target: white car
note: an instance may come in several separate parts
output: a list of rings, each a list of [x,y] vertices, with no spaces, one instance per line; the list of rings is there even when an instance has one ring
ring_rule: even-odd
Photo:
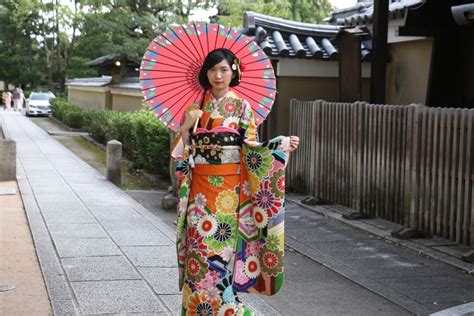
[[[55,98],[54,94],[50,92],[32,92],[27,100],[26,107],[26,116],[35,115],[44,115],[48,116],[52,114],[52,110],[51,105],[49,101],[51,98]]]

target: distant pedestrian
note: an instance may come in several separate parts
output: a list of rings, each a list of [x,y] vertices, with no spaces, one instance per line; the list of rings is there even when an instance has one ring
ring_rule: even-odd
[[[18,103],[18,108],[20,112],[23,110],[24,102],[25,100],[25,96],[22,89],[20,87],[19,89],[20,95],[20,99]]]
[[[13,92],[13,99],[14,111],[17,111],[19,109],[19,105],[21,97],[21,95],[19,87],[16,87]]]
[[[4,92],[3,91],[2,97],[4,105],[4,108],[5,110],[9,110],[11,107],[11,94],[8,90]]]

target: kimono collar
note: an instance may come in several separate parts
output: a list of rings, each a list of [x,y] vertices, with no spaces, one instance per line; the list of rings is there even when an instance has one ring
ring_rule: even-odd
[[[219,103],[223,98],[230,97],[236,97],[235,93],[231,90],[229,89],[225,94],[218,99],[215,98],[211,91],[212,90],[208,90],[208,94],[206,99],[212,101],[213,104]]]

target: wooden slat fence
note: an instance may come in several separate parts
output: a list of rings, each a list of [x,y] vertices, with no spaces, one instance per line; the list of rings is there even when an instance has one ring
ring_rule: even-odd
[[[301,136],[300,148],[292,154],[287,177],[287,187],[341,204],[375,217],[380,217],[421,231],[429,235],[435,235],[468,245],[474,245],[474,184],[474,109],[429,108],[421,105],[398,106],[394,105],[375,105],[362,102],[349,103],[333,103],[322,101],[304,101],[292,100],[290,114],[290,134]]]

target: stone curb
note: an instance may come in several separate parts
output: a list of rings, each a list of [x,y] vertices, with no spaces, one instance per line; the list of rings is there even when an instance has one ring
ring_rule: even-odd
[[[50,301],[53,315],[80,315],[79,308],[75,297],[60,263],[57,255],[56,250],[33,193],[20,162],[17,172],[17,180],[24,207],[39,263]]]
[[[296,204],[304,208],[341,222],[352,227],[373,235],[380,237],[393,243],[404,247],[431,258],[452,266],[469,274],[474,274],[474,265],[465,262],[452,256],[420,244],[410,240],[404,240],[393,237],[390,235],[391,231],[384,230],[362,220],[347,220],[343,218],[341,214],[330,209],[330,207],[324,206],[313,207],[304,204],[296,200],[294,197],[285,197],[291,202]]]

